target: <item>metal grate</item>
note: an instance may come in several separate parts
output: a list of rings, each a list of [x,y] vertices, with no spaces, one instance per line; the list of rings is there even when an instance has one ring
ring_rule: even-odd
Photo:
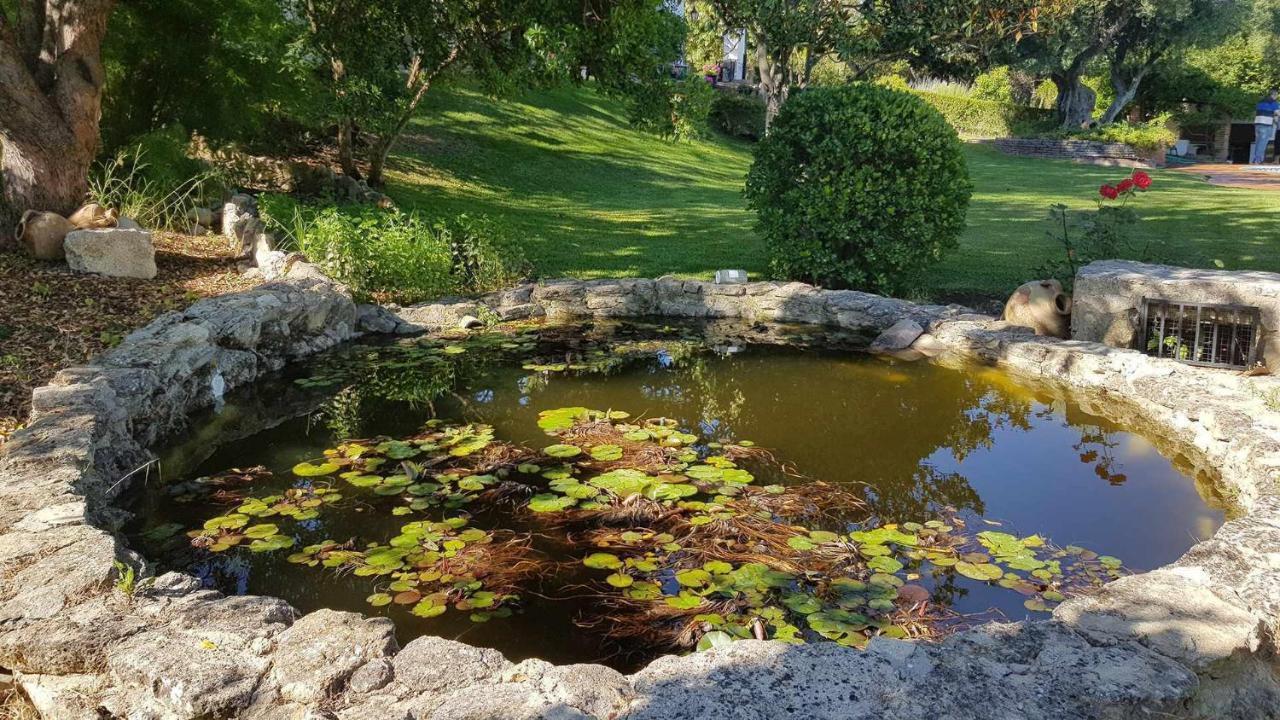
[[[1144,333],[1141,347],[1151,356],[1168,358],[1196,365],[1226,368],[1246,368],[1255,365],[1260,331],[1260,312],[1258,307],[1185,303],[1144,298],[1142,322]]]

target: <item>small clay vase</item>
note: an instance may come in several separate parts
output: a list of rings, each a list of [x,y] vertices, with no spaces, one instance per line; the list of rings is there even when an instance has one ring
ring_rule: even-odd
[[[1056,280],[1042,280],[1029,282],[1019,287],[1006,303],[1003,318],[1008,323],[1033,329],[1037,335],[1055,337],[1066,339],[1070,338],[1070,319],[1072,308],[1072,298],[1064,293],[1061,283]]]
[[[22,217],[15,230],[15,235],[19,243],[35,259],[50,261],[63,259],[65,255],[63,244],[66,235],[77,228],[68,220],[57,213],[28,210]]]

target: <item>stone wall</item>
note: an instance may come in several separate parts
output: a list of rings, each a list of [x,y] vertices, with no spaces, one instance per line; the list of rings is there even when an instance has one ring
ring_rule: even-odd
[[[1000,138],[988,142],[1006,154],[1018,156],[1052,159],[1065,159],[1092,164],[1115,165],[1131,167],[1164,166],[1164,151],[1159,152],[1152,156],[1145,156],[1129,145],[1120,143],[1105,143],[1100,141],[1038,138]]]
[[[1227,271],[1192,269],[1115,260],[1094,262],[1079,271],[1074,283],[1072,325],[1072,338],[1124,348],[1136,348],[1142,339],[1141,314],[1144,299],[1156,299],[1190,303],[1241,305],[1260,308],[1263,333],[1259,340],[1259,356],[1271,367],[1280,366],[1280,284],[1280,274],[1257,271]]]
[[[32,425],[12,438],[0,463],[0,667],[11,670],[45,717],[442,719],[586,718],[1130,718],[1134,717],[1269,718],[1280,715],[1280,696],[1273,657],[1280,612],[1280,418],[1259,397],[1272,381],[1192,368],[1094,344],[1046,339],[955,307],[919,306],[866,294],[779,283],[722,286],[677,280],[563,281],[523,286],[477,300],[451,300],[408,308],[358,307],[305,263],[295,263],[285,279],[248,292],[206,300],[157,320],[87,367],[69,369],[36,393]],[[1163,431],[1164,438],[1219,469],[1241,514],[1170,567],[1113,582],[1092,596],[1063,602],[1050,621],[985,624],[933,644],[874,638],[864,653],[826,643],[799,647],[751,640],[684,657],[665,656],[629,677],[599,665],[554,666],[536,659],[513,664],[494,651],[427,636],[398,647],[389,620],[324,610],[302,616],[278,598],[223,596],[176,572],[144,580],[131,595],[113,588],[116,561],[147,569],[116,533],[124,518],[111,499],[146,473],[149,445],[185,427],[185,418],[229,389],[364,331],[411,332],[455,326],[467,316],[530,317],[624,316],[636,314],[820,323],[875,334],[906,318],[919,324],[946,361],[991,363],[1064,392],[1086,392]]]

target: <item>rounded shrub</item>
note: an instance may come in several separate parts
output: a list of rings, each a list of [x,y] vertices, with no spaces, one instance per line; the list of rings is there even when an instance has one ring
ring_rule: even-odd
[[[825,286],[893,293],[913,289],[919,273],[958,243],[972,191],[958,135],[937,110],[910,94],[866,83],[841,87],[811,89],[793,96],[783,107],[765,139],[758,144],[746,187],[749,206],[756,211],[775,275]]]

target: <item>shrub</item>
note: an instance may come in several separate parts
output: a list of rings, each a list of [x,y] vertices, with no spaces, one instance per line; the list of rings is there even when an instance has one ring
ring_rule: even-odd
[[[348,285],[357,295],[406,303],[417,302],[451,294],[484,292],[510,286],[527,275],[531,269],[522,250],[502,227],[487,219],[462,216],[448,220],[430,220],[417,213],[381,210],[367,205],[305,205],[285,195],[265,195],[260,198],[260,213],[269,227],[334,278]]]
[[[940,112],[951,126],[964,136],[986,138],[1020,136],[1044,131],[1056,125],[1055,114],[1051,111],[955,95],[939,94],[923,91],[912,92]]]
[[[977,76],[974,82],[972,96],[977,99],[1009,104],[1014,104],[1014,90],[1010,70],[1007,66],[999,66]]]
[[[764,103],[758,96],[736,92],[717,92],[712,102],[708,119],[712,127],[730,136],[753,140],[757,140],[764,136],[765,112]]]
[[[1041,133],[1043,137],[1090,140],[1101,142],[1126,144],[1143,154],[1151,154],[1171,146],[1178,140],[1179,134],[1170,128],[1171,116],[1166,114],[1157,117],[1145,123],[1134,124],[1123,122],[1109,124],[1090,129],[1062,129],[1048,133]]]
[[[692,139],[704,136],[715,92],[702,76],[692,76],[681,80],[660,78],[637,84],[632,91],[631,122],[634,127],[678,140]]]
[[[748,203],[757,213],[775,275],[832,287],[847,287],[893,293],[911,289],[918,274],[959,242],[972,189],[958,136],[939,113],[913,95],[868,84],[859,84],[838,88],[816,88],[790,98],[776,119],[768,136],[758,145],[747,182]]]

